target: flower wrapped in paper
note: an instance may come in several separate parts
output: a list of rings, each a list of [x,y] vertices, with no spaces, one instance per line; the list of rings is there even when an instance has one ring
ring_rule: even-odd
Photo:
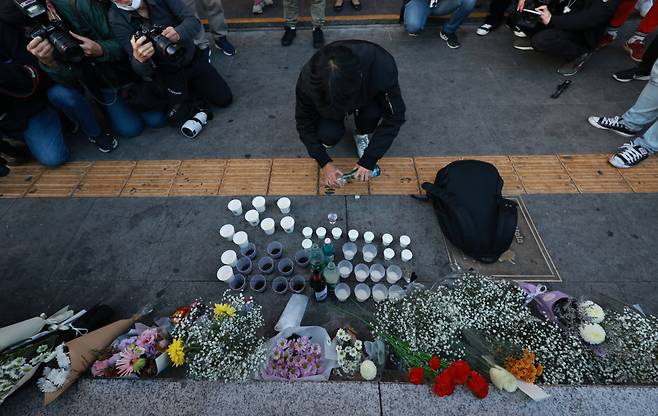
[[[75,315],[74,311],[70,310],[67,305],[52,315],[48,317],[44,314],[4,327],[0,329],[0,352],[14,345],[29,339],[39,333],[46,327],[52,327],[47,330],[51,332],[58,329],[58,326],[66,322]]]

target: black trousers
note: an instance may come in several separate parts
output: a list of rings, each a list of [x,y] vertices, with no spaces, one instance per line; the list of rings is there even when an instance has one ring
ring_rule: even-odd
[[[652,68],[658,58],[658,37],[656,37],[649,45],[646,49],[643,58],[642,62],[638,65],[641,70],[647,74],[651,73]]]
[[[589,51],[584,34],[579,32],[567,31],[548,27],[532,35],[531,39],[531,43],[535,51],[546,53],[562,57],[569,61],[573,60],[585,53]]]
[[[358,134],[369,134],[374,132],[382,118],[382,113],[377,103],[373,101],[355,112],[355,121],[356,129]],[[318,124],[317,130],[319,139],[326,145],[332,146],[338,143],[345,135],[345,126],[343,121],[328,119],[321,119]]]
[[[489,13],[486,17],[484,21],[485,24],[490,24],[493,28],[497,28],[503,21],[505,13],[511,4],[511,0],[491,0],[490,4]]]
[[[220,107],[226,107],[231,104],[233,98],[231,90],[225,81],[217,71],[208,61],[207,55],[202,51],[197,48],[196,52],[192,61],[189,65],[181,68],[163,68],[163,75],[165,86],[168,88],[170,105],[192,101],[201,101],[205,104]]]

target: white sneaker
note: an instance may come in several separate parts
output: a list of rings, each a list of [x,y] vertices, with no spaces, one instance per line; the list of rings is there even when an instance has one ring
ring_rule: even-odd
[[[631,141],[620,146],[616,154],[612,155],[609,159],[609,163],[616,167],[616,168],[623,169],[629,168],[635,166],[650,156],[653,152],[646,148]]]
[[[485,23],[478,27],[477,31],[476,29],[476,34],[480,36],[485,36],[491,32],[493,28],[493,26]]]
[[[369,144],[369,139],[368,134],[358,135],[360,134],[356,134],[354,135],[355,145],[356,143],[358,157],[361,158]]]

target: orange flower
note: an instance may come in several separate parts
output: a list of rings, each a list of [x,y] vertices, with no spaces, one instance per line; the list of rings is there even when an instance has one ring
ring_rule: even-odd
[[[543,373],[543,366],[540,364],[535,365],[535,354],[526,348],[523,348],[521,358],[517,358],[513,356],[508,356],[505,361],[505,368],[518,379],[531,383],[535,383],[536,379]]]

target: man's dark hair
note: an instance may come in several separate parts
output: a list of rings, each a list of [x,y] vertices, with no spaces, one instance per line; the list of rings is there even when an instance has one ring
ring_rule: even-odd
[[[311,63],[311,83],[316,93],[325,104],[348,110],[357,105],[362,89],[362,72],[360,60],[348,47],[339,45],[334,46],[329,45],[314,56]]]

